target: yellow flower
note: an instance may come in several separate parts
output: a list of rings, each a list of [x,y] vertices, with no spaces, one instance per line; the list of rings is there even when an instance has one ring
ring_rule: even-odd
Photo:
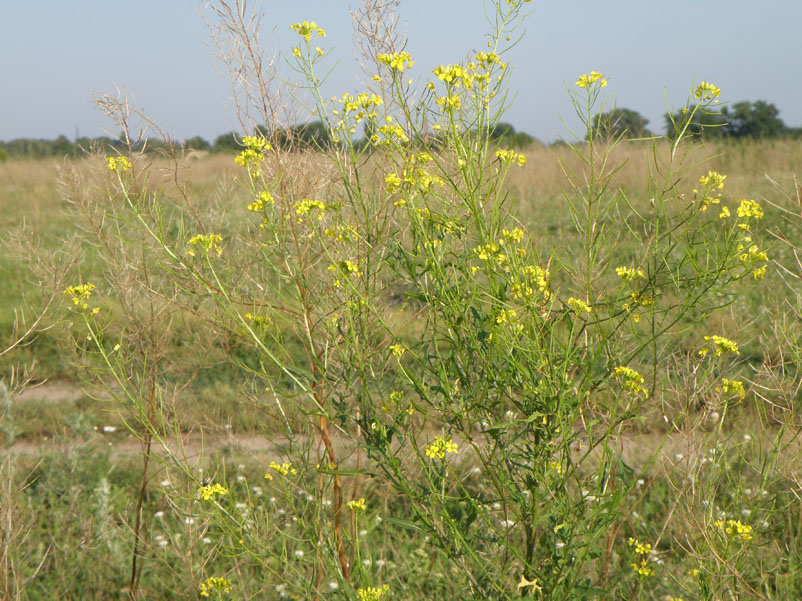
[[[231,582],[224,578],[220,577],[211,577],[201,584],[200,591],[200,597],[209,597],[211,591],[224,592],[230,592],[232,588]]]
[[[618,379],[623,380],[623,386],[638,396],[645,396],[648,394],[648,390],[643,386],[644,378],[635,370],[625,366],[619,366],[614,369],[613,374]]]
[[[281,464],[276,463],[275,461],[271,461],[268,466],[269,469],[273,469],[280,475],[285,476],[288,474],[293,475],[297,475],[297,470],[293,468],[291,462],[285,462]],[[265,474],[265,478],[269,480],[273,478],[266,477],[270,474]]]
[[[701,176],[699,181],[701,185],[714,189],[723,190],[724,185],[724,181],[727,176],[714,171],[708,171],[708,174],[705,176]]]
[[[716,527],[724,531],[727,536],[738,539],[744,542],[750,541],[753,537],[752,533],[753,529],[752,526],[744,524],[737,520],[729,519],[725,521],[719,520],[714,523]]]
[[[713,336],[704,336],[705,341],[713,343],[714,349],[714,355],[718,357],[725,353],[739,354],[739,351],[737,343],[721,336],[713,335]]]
[[[722,378],[722,383],[721,390],[726,394],[730,394],[737,395],[741,399],[745,398],[746,394],[743,382],[736,380],[730,380],[726,378]]]
[[[433,459],[437,458],[444,459],[447,453],[452,453],[456,454],[458,447],[452,440],[447,440],[443,437],[436,437],[430,444],[426,446],[425,451],[426,456]]]
[[[715,99],[717,103],[721,90],[714,85],[704,80],[696,89],[694,93],[695,98],[704,100]]]
[[[317,26],[317,24],[313,21],[305,21],[292,24],[290,28],[301,36],[308,42],[311,38],[312,33],[316,33],[319,37],[325,37],[326,34],[323,28]]]
[[[112,171],[119,172],[125,172],[133,166],[127,158],[122,156],[117,157],[110,157],[106,158],[107,167]]]
[[[631,268],[622,266],[615,269],[618,276],[622,278],[624,281],[631,282],[638,278],[645,278],[644,272],[640,269]]]
[[[202,500],[206,501],[213,500],[216,495],[224,496],[224,495],[228,494],[228,490],[218,483],[214,483],[216,484],[203,486],[198,489],[198,492]]]
[[[400,177],[396,173],[392,173],[385,176],[386,189],[388,193],[393,193],[400,189],[402,182]]]
[[[396,358],[400,358],[405,352],[405,348],[402,345],[396,344],[392,345],[390,345],[389,349],[390,349],[392,353]]]
[[[607,79],[600,73],[595,71],[591,71],[589,75],[584,74],[579,76],[578,80],[574,84],[581,88],[587,88],[592,84],[598,81],[600,82],[600,87],[604,87],[607,86]]]
[[[357,500],[348,501],[347,506],[350,509],[355,512],[362,511],[366,511],[366,502],[364,497]]]
[[[188,240],[187,244],[191,248],[187,251],[187,255],[191,256],[195,255],[194,247],[200,247],[207,256],[211,251],[215,252],[218,256],[222,256],[222,249],[220,245],[222,241],[222,237],[216,234],[197,234]]]
[[[756,219],[760,219],[765,215],[762,208],[755,200],[741,200],[737,212],[739,218],[747,218],[753,217]]]
[[[381,63],[387,65],[392,70],[401,73],[406,69],[411,67],[415,64],[408,52],[399,52],[401,53],[387,54],[379,54],[376,59]]]
[[[583,301],[574,297],[570,297],[567,302],[567,304],[574,312],[579,313],[579,312],[590,313],[593,308]]]
[[[357,601],[382,601],[389,590],[389,585],[386,584],[379,588],[375,587],[359,588],[357,591]]]

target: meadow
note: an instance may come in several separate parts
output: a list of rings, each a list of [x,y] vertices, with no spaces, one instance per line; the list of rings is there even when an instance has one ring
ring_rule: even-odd
[[[802,190],[795,180],[802,144],[793,140],[710,141],[689,126],[718,104],[722,91],[706,80],[692,86],[672,139],[613,136],[597,118],[608,79],[600,73],[582,74],[568,93],[586,129],[580,139],[548,147],[510,148],[488,135],[504,113],[508,72],[503,56],[525,16],[526,0],[492,3],[486,53],[433,70],[418,90],[407,74],[414,65],[391,18],[370,2],[364,5],[361,52],[371,70],[364,93],[323,99],[318,73],[326,66],[325,29],[310,21],[293,24],[299,44],[287,55],[299,77],[288,99],[257,57],[258,26],[220,2],[211,24],[227,68],[250,85],[234,88],[243,137],[237,155],[185,156],[165,142],[162,153],[138,153],[140,136],[162,132],[123,97],[99,97],[98,104],[121,130],[127,149],[95,148],[80,160],[0,162],[0,232],[2,414],[0,597],[6,599],[434,599],[647,599],[665,601],[799,598],[802,594],[799,413],[802,355],[802,274],[797,241],[802,239]],[[281,127],[303,105],[323,124],[333,143],[312,150]]]

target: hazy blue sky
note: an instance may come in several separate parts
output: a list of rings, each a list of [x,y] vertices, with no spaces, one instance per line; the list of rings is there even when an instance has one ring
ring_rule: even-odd
[[[775,103],[787,125],[802,126],[802,0],[533,0],[525,38],[507,57],[514,69],[510,87],[517,97],[504,120],[547,142],[566,134],[559,115],[574,123],[565,89],[580,73],[596,70],[607,75],[619,106],[635,109],[650,119],[650,126],[661,131],[665,97],[673,108],[683,103],[692,82],[707,79],[722,88],[722,98],[731,101],[763,99]],[[198,134],[210,139],[235,127],[227,81],[212,68],[204,41],[207,32],[192,0],[145,0],[109,2],[98,0],[1,0],[0,5],[0,140],[22,137],[53,138],[60,134],[98,136],[111,126],[92,104],[93,92],[113,92],[116,85],[124,86],[140,107],[180,139]],[[425,77],[437,64],[461,61],[467,53],[483,49],[486,25],[481,0],[401,0],[402,17],[408,27],[408,49],[417,62],[411,75]],[[294,39],[289,23],[312,18],[327,29],[326,45],[336,47],[332,59],[341,61],[326,93],[358,90],[348,8],[356,0],[264,0],[267,34],[274,30],[270,47],[288,50]]]

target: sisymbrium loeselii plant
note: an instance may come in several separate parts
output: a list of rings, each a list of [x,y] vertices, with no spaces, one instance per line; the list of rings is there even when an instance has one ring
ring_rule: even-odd
[[[592,70],[567,86],[581,129],[567,144],[572,156],[561,163],[566,182],[563,203],[575,245],[543,247],[507,181],[527,165],[527,154],[497,142],[491,133],[510,104],[508,51],[522,36],[528,0],[501,0],[487,5],[489,30],[482,52],[428,70],[400,44],[395,19],[376,19],[378,35],[362,39],[368,74],[363,88],[328,97],[322,90],[331,66],[325,28],[312,20],[295,23],[296,44],[284,56],[292,81],[258,52],[258,20],[241,20],[245,3],[219,3],[214,13],[228,68],[251,79],[235,91],[242,132],[235,217],[230,222],[150,193],[132,155],[107,158],[110,200],[128,212],[124,226],[146,237],[158,276],[139,283],[184,308],[218,332],[243,395],[262,409],[261,435],[275,443],[258,484],[228,480],[222,463],[202,477],[187,456],[166,444],[173,419],[154,392],[144,397],[126,366],[136,351],[109,343],[102,288],[80,281],[65,291],[89,335],[91,362],[113,376],[134,427],[165,447],[165,462],[190,483],[172,502],[205,525],[226,572],[207,573],[203,561],[192,570],[200,597],[234,598],[268,590],[282,599],[384,599],[643,598],[722,598],[723,591],[759,590],[747,556],[760,537],[751,524],[713,513],[721,475],[729,469],[723,451],[701,471],[687,470],[664,491],[672,506],[655,526],[632,519],[629,508],[645,495],[644,481],[667,469],[658,452],[674,433],[724,436],[728,415],[749,393],[738,373],[740,346],[712,319],[767,274],[769,256],[761,234],[762,206],[754,200],[729,198],[724,173],[694,175],[692,118],[719,103],[720,89],[706,81],[691,89],[678,136],[667,146],[655,139],[640,140],[649,161],[647,202],[616,186],[618,138],[606,137],[596,115],[607,101],[608,76]],[[633,463],[622,450],[628,436],[649,426],[663,438]],[[285,121],[300,106],[324,127],[327,135],[311,143]],[[663,547],[688,548],[696,574],[668,577]],[[693,375],[692,403],[672,404],[665,394],[678,378]],[[714,501],[695,513],[680,506],[694,494]],[[684,542],[671,520],[676,513],[695,527]],[[688,342],[684,333],[710,323],[708,336]],[[153,386],[176,385],[155,372]],[[686,487],[689,473],[701,489]],[[243,570],[259,575],[244,583]]]

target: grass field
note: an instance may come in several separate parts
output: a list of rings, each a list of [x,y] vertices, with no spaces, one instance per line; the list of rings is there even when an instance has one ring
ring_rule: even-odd
[[[673,364],[661,367],[665,395],[650,399],[636,425],[616,439],[617,477],[628,492],[627,515],[610,531],[606,565],[593,564],[603,582],[622,598],[677,599],[676,590],[699,589],[699,598],[718,599],[717,586],[725,580],[751,600],[802,598],[802,508],[795,474],[801,465],[798,416],[788,414],[800,395],[799,361],[789,357],[789,340],[800,340],[800,288],[792,247],[770,237],[802,241],[800,207],[775,186],[792,192],[802,158],[802,143],[791,140],[707,144],[696,150],[677,189],[690,190],[709,169],[726,174],[726,196],[731,199],[755,199],[763,205],[770,263],[765,279],[746,284],[741,295],[713,318],[675,328]],[[265,480],[266,463],[285,456],[294,442],[282,434],[273,406],[254,389],[245,369],[259,361],[218,329],[206,307],[163,306],[156,302],[158,331],[173,430],[164,432],[165,443],[197,470],[226,480],[233,503],[224,510],[240,515],[243,530],[258,531],[274,523],[287,533],[281,544],[267,537],[256,547],[242,532],[224,531],[212,515],[199,508],[191,478],[157,456],[145,487],[145,539],[139,585],[147,599],[193,599],[208,575],[227,573],[240,589],[232,598],[303,598],[301,593],[273,578],[280,571],[306,578],[305,563],[311,554],[301,517],[316,513],[313,481]],[[22,394],[4,397],[0,428],[5,435],[0,502],[4,548],[0,570],[0,597],[11,599],[119,599],[128,588],[143,431],[114,397],[115,385],[100,389],[76,354],[68,304],[58,289],[58,304],[47,314],[42,330],[20,347],[0,357],[0,373],[7,377],[19,366],[31,365],[32,385]],[[54,292],[51,265],[69,265],[67,283],[93,281],[102,293],[117,276],[101,256],[110,250],[86,244],[93,225],[77,205],[63,200],[77,177],[90,192],[105,187],[102,158],[92,157],[73,164],[39,161],[0,163],[0,231],[8,245],[0,255],[0,341],[11,340],[17,310],[33,319],[41,300]],[[391,583],[395,599],[452,599],[461,571],[448,555],[426,552],[412,522],[404,521],[410,508],[387,487],[367,480],[347,492],[352,500],[366,496],[370,510],[350,526],[362,581]],[[568,147],[527,148],[527,163],[505,182],[507,207],[529,234],[532,252],[545,258],[557,251],[567,257],[582,243],[567,210],[565,169],[579,169]],[[180,164],[181,186],[174,181],[170,163],[154,160],[150,183],[152,192],[171,203],[190,205],[224,235],[248,218],[248,193],[232,156],[213,156]],[[692,413],[702,426],[694,430],[666,426],[673,412],[687,404],[695,373],[681,364],[711,331],[739,341],[740,353],[728,372],[748,383],[746,400],[732,408],[724,429],[704,402]],[[651,195],[645,175],[652,171],[647,142],[626,143],[613,155],[620,168],[611,181],[611,194],[618,194],[617,210],[603,217],[616,239],[610,246],[626,264],[633,251],[623,235],[629,207],[649,216]],[[718,548],[724,559],[714,567],[699,550],[703,541],[685,536],[685,527],[712,517],[745,521],[755,526],[749,546]],[[648,590],[627,566],[633,558],[611,549],[626,530],[647,532],[655,545],[656,584]],[[400,335],[415,338],[414,308],[388,297],[388,316],[409,329]],[[495,523],[513,524],[504,507],[476,481]],[[310,152],[295,159],[310,175],[310,189],[316,189],[319,159]],[[117,299],[104,306],[110,324],[130,311],[127,299]],[[354,598],[341,580],[323,585],[325,598]],[[342,442],[349,468],[362,469],[371,462]],[[467,460],[456,467],[469,483],[472,466]],[[569,563],[557,541],[552,560]],[[555,268],[555,284],[572,288]],[[670,149],[661,141],[654,154],[663,157]],[[252,545],[238,548],[233,542],[241,537]],[[279,323],[277,337],[292,338]],[[603,515],[601,504],[588,515]],[[434,433],[441,424],[424,424]]]

